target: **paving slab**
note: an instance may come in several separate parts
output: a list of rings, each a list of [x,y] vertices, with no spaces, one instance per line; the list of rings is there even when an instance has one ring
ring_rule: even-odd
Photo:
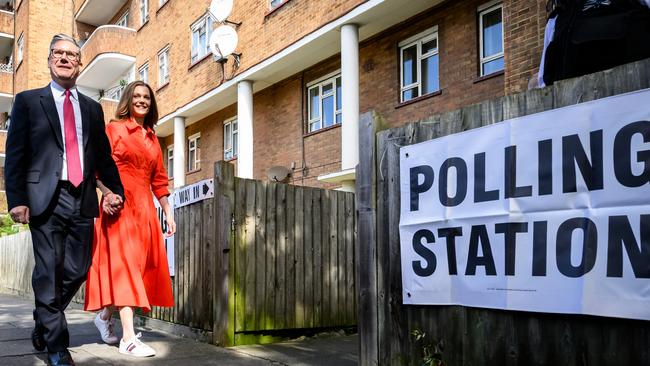
[[[137,331],[142,332],[142,340],[156,350],[157,356],[150,358],[140,359],[120,354],[117,347],[103,343],[93,323],[94,313],[84,312],[77,306],[72,306],[66,313],[70,335],[70,351],[77,365],[81,366],[86,365],[187,365],[195,366],[212,365],[241,365],[262,366],[273,365],[290,366],[317,365],[356,366],[358,355],[358,336],[318,337],[268,345],[257,345],[222,348],[184,337],[180,337],[151,327],[156,322],[149,322],[146,326],[138,327]],[[30,339],[33,322],[32,318],[33,300],[12,295],[0,294],[0,365],[21,366],[35,366],[46,365],[46,353],[34,351]],[[119,320],[116,324],[116,334],[121,334]]]

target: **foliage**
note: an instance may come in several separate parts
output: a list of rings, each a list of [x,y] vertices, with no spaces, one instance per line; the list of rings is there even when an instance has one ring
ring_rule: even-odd
[[[422,345],[423,354],[421,366],[446,366],[442,360],[442,354],[443,342],[442,340],[436,343],[435,345],[431,343],[427,343],[426,337],[426,333],[418,329],[414,329],[411,333],[416,343],[421,343]]]
[[[9,215],[0,215],[0,235],[9,235],[17,233],[19,230],[19,225],[16,225],[10,217]]]

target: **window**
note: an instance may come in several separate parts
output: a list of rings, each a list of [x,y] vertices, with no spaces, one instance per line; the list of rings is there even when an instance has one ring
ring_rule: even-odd
[[[238,153],[238,129],[237,118],[235,117],[224,122],[224,160],[229,160],[237,157]]]
[[[146,63],[140,67],[138,72],[139,74],[139,79],[144,82],[148,84],[149,82],[149,67],[148,63]]]
[[[270,0],[270,9],[274,9],[276,8],[285,2],[285,0]]]
[[[16,65],[18,65],[22,62],[23,58],[24,46],[24,41],[23,34],[21,34],[18,39],[17,43],[16,58],[17,60]]]
[[[200,169],[200,133],[198,133],[193,135],[188,138],[188,167],[187,171],[190,172],[195,171]]]
[[[210,52],[209,47],[209,40],[213,27],[213,22],[212,17],[207,13],[206,15],[192,25],[191,30],[192,34],[191,62],[193,63],[201,59]]]
[[[493,2],[485,5],[479,8],[479,27],[480,75],[484,76],[504,69],[503,23],[502,14],[502,4]]]
[[[162,86],[168,83],[169,81],[169,47],[167,47],[158,53],[158,87]]]
[[[116,25],[124,27],[128,27],[128,15],[129,15],[128,11],[124,13],[124,14],[116,23]]]
[[[400,53],[400,74],[401,92],[400,101],[405,102],[423,95],[429,94],[439,90],[439,66],[438,39],[437,26],[399,43]]]
[[[148,2],[148,0],[140,0],[140,25],[144,25],[149,19]]]
[[[167,169],[168,177],[169,179],[173,179],[173,173],[174,149],[173,145],[169,145],[167,148]]]
[[[331,74],[318,81],[308,84],[307,88],[308,102],[308,113],[309,119],[308,132],[312,132],[341,123],[341,109],[342,105],[341,78],[340,74]]]

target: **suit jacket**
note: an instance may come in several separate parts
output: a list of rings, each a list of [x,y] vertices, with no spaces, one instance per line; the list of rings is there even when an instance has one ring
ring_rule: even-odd
[[[30,216],[38,216],[45,212],[55,195],[62,171],[64,153],[61,126],[52,92],[49,85],[43,88],[24,91],[16,95],[12,111],[6,146],[5,171],[6,192],[9,210],[21,204],[30,207]],[[82,118],[84,164],[81,201],[81,215],[94,218],[100,213],[96,189],[96,179],[99,178],[111,191],[124,197],[124,191],[116,165],[111,155],[111,149],[105,130],[103,111],[99,103],[78,92],[80,110]]]

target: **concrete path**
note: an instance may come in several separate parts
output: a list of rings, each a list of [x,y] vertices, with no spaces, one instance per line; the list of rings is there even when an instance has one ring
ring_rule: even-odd
[[[319,365],[353,366],[358,364],[358,336],[343,336],[324,338],[317,338],[267,345],[241,346],[230,348],[220,348],[186,338],[181,338],[159,331],[147,328],[137,329],[143,333],[143,340],[158,352],[154,358],[139,359],[119,354],[117,347],[103,344],[92,322],[94,314],[74,309],[66,311],[71,338],[70,351],[77,365],[189,365],[193,366],[214,365]],[[32,312],[33,301],[9,295],[0,294],[0,365],[19,366],[46,365],[46,353],[36,351],[31,344],[30,335],[33,328]],[[117,328],[117,335],[121,334],[121,330]]]

